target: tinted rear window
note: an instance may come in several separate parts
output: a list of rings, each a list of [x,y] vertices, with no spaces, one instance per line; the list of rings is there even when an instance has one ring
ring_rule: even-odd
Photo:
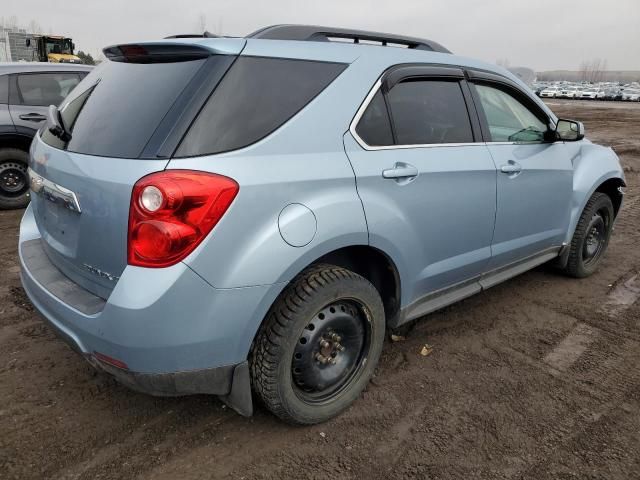
[[[365,143],[370,146],[387,146],[393,144],[393,137],[388,113],[382,91],[379,89],[365,111],[355,130]]]
[[[64,148],[72,152],[109,157],[137,158],[161,121],[178,97],[206,60],[198,60],[168,63],[129,63],[105,61],[89,74],[61,107],[62,116],[66,126],[72,130],[72,139]],[[60,141],[45,130],[42,136],[44,141],[60,149]]]
[[[254,143],[268,135],[287,121],[305,106],[326,87],[346,68],[345,64],[299,60],[252,57],[239,57],[228,72],[201,111],[177,151],[176,156],[182,157],[218,153],[238,149]]]

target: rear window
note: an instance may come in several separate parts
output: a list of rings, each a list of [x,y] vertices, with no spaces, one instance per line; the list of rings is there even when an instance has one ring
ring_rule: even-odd
[[[204,106],[176,152],[176,156],[183,157],[218,153],[238,149],[252,144],[265,137],[282,125],[304,107],[325,88],[347,67],[343,64],[302,60],[252,57],[239,57]]]
[[[206,61],[206,59],[165,63],[132,63],[105,61],[89,74],[61,107],[63,121],[73,135],[67,145],[61,145],[61,141],[45,130],[41,139],[55,147],[78,153],[100,156],[130,158],[139,157],[153,133],[178,97]]]

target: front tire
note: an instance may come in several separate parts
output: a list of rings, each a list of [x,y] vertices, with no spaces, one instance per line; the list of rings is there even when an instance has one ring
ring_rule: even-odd
[[[27,152],[12,148],[4,148],[0,150],[0,210],[23,208],[29,203],[29,191],[28,166],[29,156]]]
[[[384,340],[385,320],[383,304],[376,288],[365,278],[347,269],[331,265],[319,265],[307,269],[295,278],[272,307],[255,340],[250,359],[252,385],[256,394],[270,411],[287,422],[298,424],[313,424],[323,422],[339,414],[355,401],[369,382],[379,359]]]
[[[608,245],[613,226],[614,216],[614,210],[610,197],[600,192],[595,192],[586,204],[576,227],[571,243],[568,261],[565,271],[571,276],[578,278],[584,278],[594,273],[598,266]]]

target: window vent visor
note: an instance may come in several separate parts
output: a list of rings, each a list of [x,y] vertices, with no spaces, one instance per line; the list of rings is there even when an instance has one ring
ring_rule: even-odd
[[[195,45],[173,44],[124,44],[105,48],[103,52],[110,61],[128,63],[146,64],[184,62],[207,58],[212,52],[205,48]]]

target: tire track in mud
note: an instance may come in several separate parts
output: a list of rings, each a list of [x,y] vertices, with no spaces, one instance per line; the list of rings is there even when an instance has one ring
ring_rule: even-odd
[[[578,323],[570,333],[549,353],[544,357],[543,361],[555,369],[560,371],[564,371],[574,364],[589,346],[593,340],[594,330],[590,327],[582,323]]]
[[[151,468],[158,462],[166,461],[170,457],[195,448],[206,440],[213,438],[219,433],[221,425],[233,418],[233,413],[229,412],[222,414],[214,412],[203,417],[197,416],[181,420],[179,430],[171,428],[177,418],[183,418],[187,412],[187,406],[177,405],[176,407],[159,413],[151,419],[146,421],[122,437],[117,442],[106,445],[94,454],[55,473],[55,478],[63,479],[98,479],[104,471],[117,466],[129,471],[131,476],[137,475]],[[149,451],[153,452],[150,456]]]
[[[616,317],[632,306],[640,297],[640,278],[638,272],[634,271],[620,279],[609,294],[606,302],[602,305],[601,310],[610,317]],[[640,318],[639,325],[640,327]]]

